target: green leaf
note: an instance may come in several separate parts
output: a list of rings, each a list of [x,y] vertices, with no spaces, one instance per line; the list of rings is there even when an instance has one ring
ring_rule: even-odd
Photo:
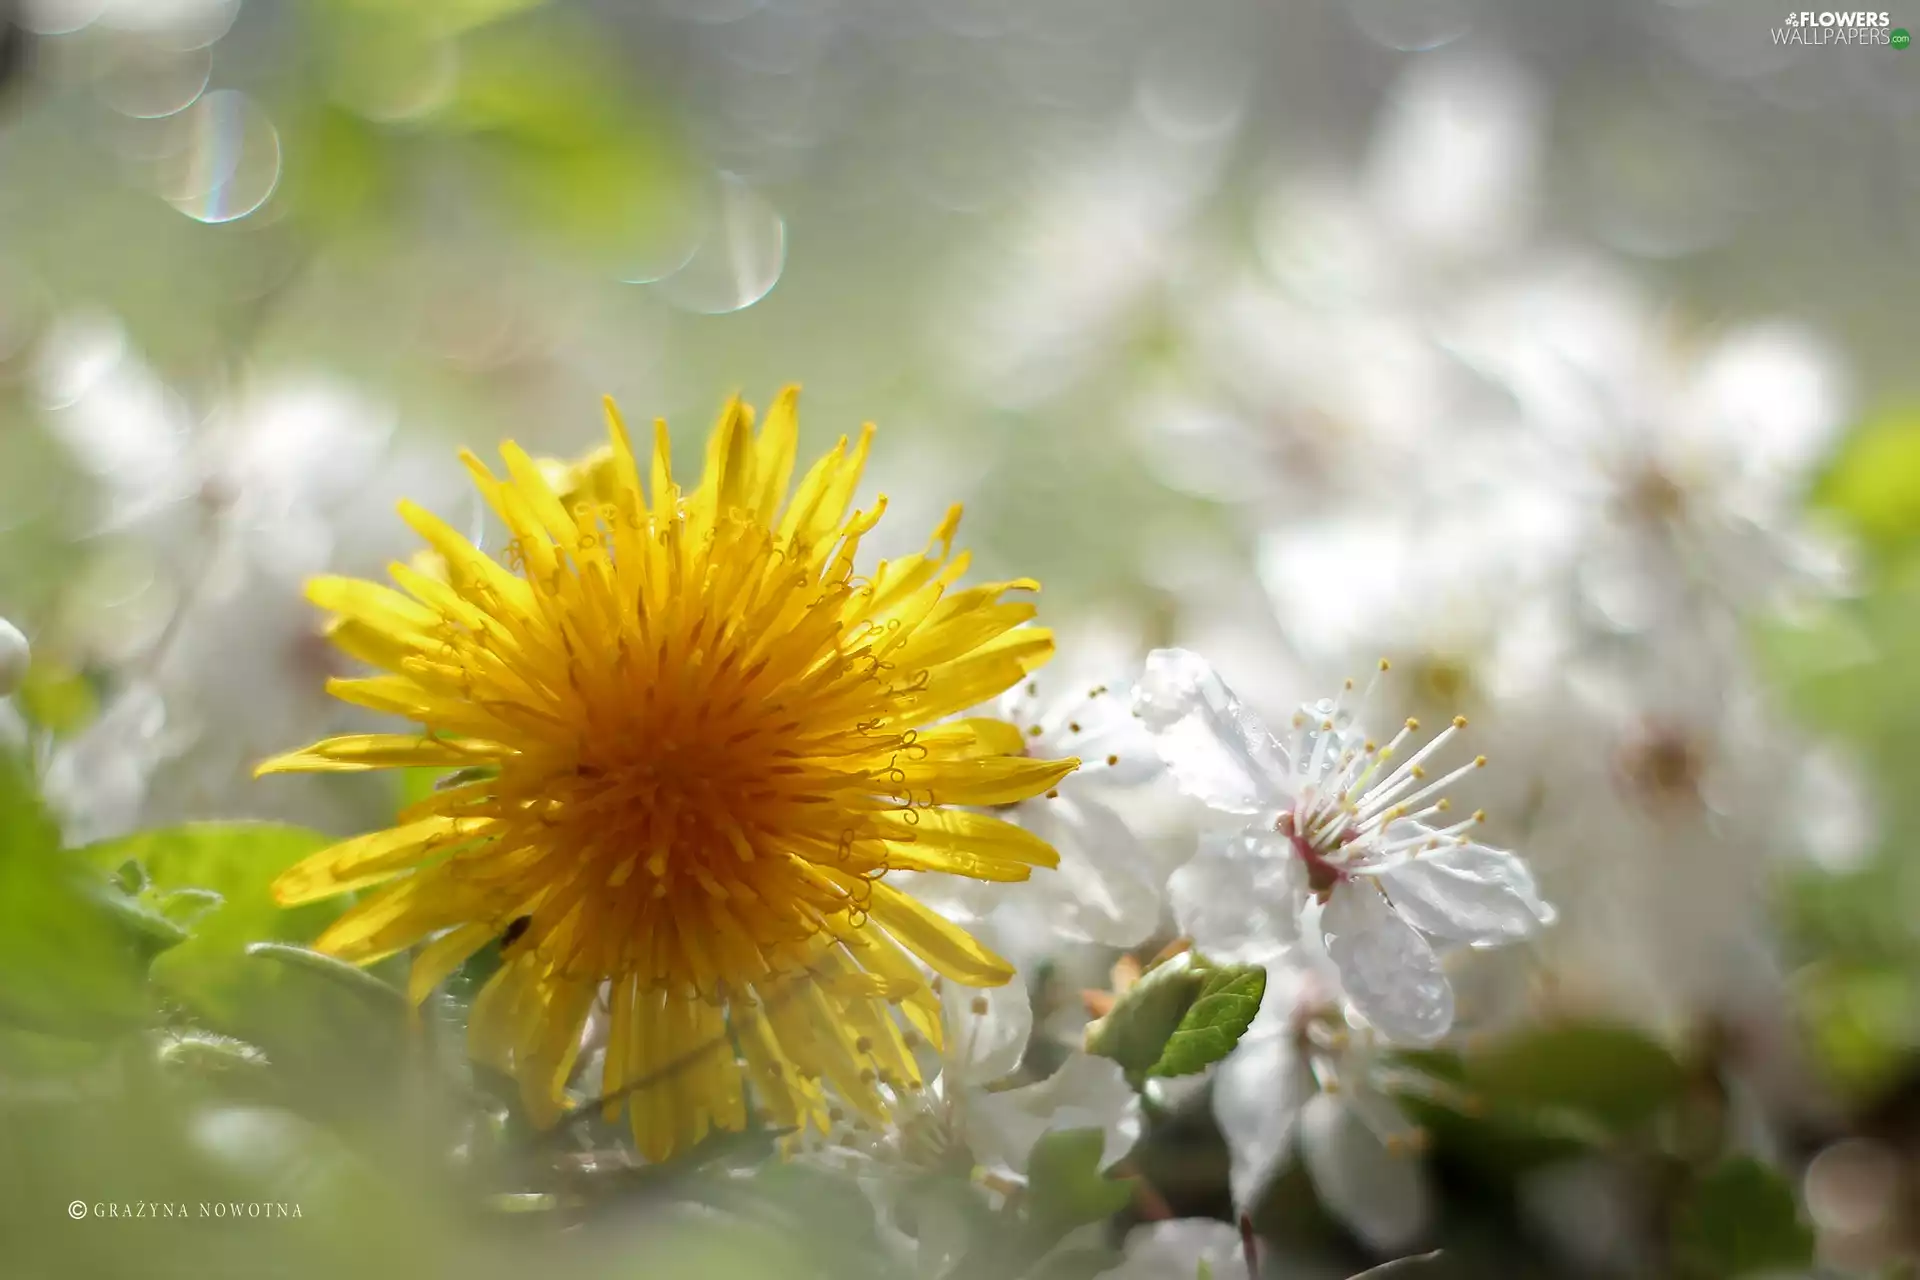
[[[1900,1082],[1916,1045],[1920,1045],[1920,985],[1912,966],[1895,963],[1851,963],[1828,960],[1805,967],[1793,984],[1812,1044],[1824,1069],[1851,1098],[1875,1098]]]
[[[91,875],[85,863],[59,848],[59,829],[41,805],[22,762],[0,754],[0,1022],[53,1036],[105,1036],[148,1021],[152,1008],[145,975],[149,956],[166,942],[165,924],[130,906],[102,876]]]
[[[1148,971],[1122,995],[1106,1016],[1089,1025],[1085,1042],[1087,1051],[1119,1062],[1137,1086],[1149,1075],[1174,1076],[1195,1073],[1224,1057],[1238,1043],[1259,1008],[1267,978],[1259,966],[1216,965],[1194,952],[1183,952]]]
[[[92,685],[82,673],[36,655],[15,697],[20,708],[30,723],[58,737],[70,736],[92,722],[99,713],[99,698]]]
[[[1816,500],[1822,505],[1840,512],[1867,543],[1887,549],[1920,537],[1920,407],[1902,406],[1869,420],[1844,445],[1818,486]]]
[[[1190,952],[1178,955],[1144,973],[1118,1000],[1106,1016],[1088,1025],[1085,1041],[1086,1051],[1118,1062],[1132,1079],[1144,1078],[1160,1060],[1167,1044],[1204,988],[1205,977],[1195,970],[1195,958]]]
[[[338,911],[336,904],[320,903],[284,910],[271,896],[271,884],[281,871],[333,842],[330,836],[302,828],[270,823],[198,823],[143,833],[89,847],[79,852],[101,869],[116,870],[129,860],[138,861],[148,879],[140,898],[158,914],[171,918],[191,907],[191,938],[161,955],[153,964],[153,981],[210,1018],[230,1023],[247,1003],[273,999],[272,980],[246,961],[246,947],[256,941],[305,942],[316,936]]]
[[[1636,1029],[1603,1023],[1564,1023],[1525,1031],[1464,1059],[1464,1087],[1508,1107],[1567,1110],[1616,1132],[1641,1125],[1679,1098],[1687,1082],[1685,1070],[1668,1050]]]
[[[152,908],[136,898],[129,897],[114,884],[87,885],[85,892],[105,914],[119,925],[135,946],[150,956],[187,941],[188,933],[166,913]]]
[[[1791,1186],[1779,1172],[1748,1156],[1730,1158],[1703,1174],[1688,1191],[1674,1223],[1675,1258],[1692,1274],[1717,1280],[1766,1272],[1803,1270],[1813,1261],[1814,1235],[1800,1219]]]
[[[1029,1221],[1042,1236],[1055,1237],[1085,1224],[1103,1221],[1127,1206],[1132,1196],[1132,1180],[1109,1178],[1099,1168],[1105,1137],[1098,1129],[1051,1131],[1034,1145],[1029,1160]]]
[[[1266,983],[1266,971],[1258,966],[1217,966],[1198,970],[1204,978],[1198,995],[1168,1039],[1148,1074],[1159,1076],[1193,1075],[1227,1056],[1233,1050],[1258,1012]]]
[[[273,942],[258,942],[246,946],[248,956],[296,967],[333,983],[378,1009],[399,1014],[408,1011],[404,993],[360,967],[308,948]]]

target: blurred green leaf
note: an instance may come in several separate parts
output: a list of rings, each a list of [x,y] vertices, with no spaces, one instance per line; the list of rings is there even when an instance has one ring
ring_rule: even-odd
[[[1906,1072],[1909,1058],[1920,1045],[1920,981],[1909,967],[1897,964],[1870,964],[1824,961],[1807,966],[1795,979],[1795,990],[1816,1056],[1839,1088],[1852,1098],[1871,1098],[1898,1084]]]
[[[271,896],[271,883],[284,869],[333,842],[331,837],[307,829],[271,823],[193,823],[93,845],[80,852],[95,866],[110,871],[133,859],[148,877],[142,900],[164,915],[175,894],[191,891],[188,901],[203,909],[192,921],[190,939],[159,957],[152,968],[154,981],[208,1016],[227,1022],[238,1016],[244,1002],[272,998],[271,988],[246,958],[246,946],[257,941],[306,942],[318,935],[338,909],[327,902],[284,910]],[[218,894],[217,906],[202,896]]]
[[[1885,550],[1913,542],[1920,533],[1920,407],[1907,405],[1879,414],[1859,428],[1838,453],[1818,487],[1815,501],[1842,514],[1864,540]]]
[[[247,946],[246,953],[249,957],[295,967],[329,982],[365,1001],[378,1010],[402,1014],[408,1009],[404,993],[360,967],[308,948],[273,942],[256,942]]]
[[[54,1035],[90,1036],[113,1033],[146,1022],[152,1014],[146,979],[147,958],[164,942],[164,921],[156,921],[116,900],[116,892],[103,878],[90,877],[86,864],[60,848],[59,830],[38,799],[22,761],[0,753],[0,1022]]]
[[[1235,1047],[1258,1012],[1266,983],[1266,971],[1258,966],[1221,966],[1204,969],[1201,990],[1169,1038],[1149,1073],[1158,1076],[1178,1076],[1196,1073],[1227,1056]]]
[[[303,218],[328,231],[338,233],[391,206],[394,165],[391,147],[374,124],[331,103],[308,103],[287,113],[288,146],[282,198]]]
[[[1732,1157],[1703,1174],[1690,1188],[1673,1224],[1675,1259],[1690,1273],[1701,1277],[1726,1278],[1806,1269],[1813,1261],[1814,1235],[1800,1219],[1791,1186],[1780,1173],[1751,1157]]]
[[[1552,1125],[1551,1118],[1538,1111],[1500,1105],[1477,1106],[1468,1112],[1424,1097],[1399,1095],[1398,1100],[1404,1111],[1428,1135],[1434,1157],[1496,1185],[1510,1185],[1524,1173],[1590,1153],[1593,1148],[1592,1133],[1570,1134]]]
[[[155,910],[137,899],[128,897],[114,884],[86,885],[86,893],[106,915],[119,924],[138,952],[150,957],[186,941],[189,933],[165,913]]]
[[[30,723],[58,737],[71,736],[92,722],[99,712],[99,699],[93,686],[82,673],[36,654],[21,686],[14,695],[18,705]]]
[[[1110,1178],[1099,1170],[1105,1138],[1100,1130],[1086,1129],[1049,1132],[1036,1143],[1029,1158],[1028,1219],[1043,1238],[1052,1239],[1084,1224],[1104,1221],[1128,1205],[1133,1193],[1131,1180]]]
[[[1504,1107],[1568,1110],[1617,1132],[1639,1126],[1679,1099],[1688,1081],[1683,1067],[1666,1048],[1636,1029],[1601,1023],[1563,1023],[1523,1031],[1463,1059],[1463,1086]]]

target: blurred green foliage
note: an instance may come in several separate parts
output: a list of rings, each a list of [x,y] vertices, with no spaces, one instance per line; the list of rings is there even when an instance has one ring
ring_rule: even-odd
[[[1874,791],[1880,835],[1875,853],[1858,868],[1793,871],[1782,896],[1784,924],[1806,965],[1795,982],[1814,1048],[1833,1081],[1856,1103],[1868,1104],[1907,1080],[1920,1047],[1920,938],[1912,924],[1920,915],[1920,797],[1909,766],[1912,708],[1920,704],[1920,410],[1902,404],[1868,416],[1833,461],[1817,490],[1816,501],[1865,549],[1857,597],[1767,628],[1760,636],[1761,652],[1793,710],[1817,731],[1840,740],[1864,763]]]
[[[1776,1172],[1752,1158],[1736,1157],[1716,1165],[1693,1184],[1682,1202],[1674,1226],[1677,1263],[1682,1274],[1712,1280],[1728,1277],[1772,1274],[1806,1268],[1813,1260],[1814,1235],[1798,1217],[1792,1189]]]

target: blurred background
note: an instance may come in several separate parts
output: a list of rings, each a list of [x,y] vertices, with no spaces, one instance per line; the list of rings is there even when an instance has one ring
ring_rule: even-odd
[[[454,451],[508,438],[562,456],[597,440],[604,393],[692,448],[724,398],[802,382],[805,445],[879,423],[869,487],[890,497],[880,551],[914,550],[953,500],[984,574],[1033,574],[1069,665],[1180,643],[1207,653],[1249,701],[1275,714],[1388,656],[1407,712],[1470,715],[1499,772],[1485,799],[1500,840],[1526,850],[1562,913],[1507,1023],[1627,1029],[1658,1061],[1647,1096],[1611,1094],[1628,1067],[1554,1043],[1537,1068],[1629,1128],[1597,1146],[1432,1118],[1431,1210],[1395,1244],[1447,1243],[1467,1275],[1666,1275],[1672,1166],[1700,1126],[1778,1171],[1821,1269],[1870,1275],[1912,1256],[1920,1211],[1920,801],[1910,729],[1920,710],[1920,390],[1910,335],[1920,288],[1920,56],[1895,41],[1823,46],[1787,41],[1787,13],[1757,0],[634,0],[0,0],[0,612],[32,640],[34,662],[0,729],[31,755],[44,809],[20,799],[15,837],[86,847],[201,819],[259,818],[348,833],[391,817],[391,787],[248,778],[252,762],[346,723],[320,686],[336,668],[299,586],[316,571],[372,575],[413,548],[392,507],[405,494],[463,524],[479,520]],[[250,1084],[244,1045],[196,1042],[154,1063],[8,1032],[0,1216],[26,1275],[293,1274],[346,1260],[403,1274],[539,1267],[564,1235],[591,1275],[782,1266],[819,1188],[770,1190],[746,1236],[701,1226],[733,1210],[623,1189],[617,1213],[472,1238],[460,1197],[390,1159],[394,1124],[475,1123],[431,1089],[367,1103],[343,1063],[386,1062],[348,1011],[250,1037],[293,1036],[338,1114],[299,1115]],[[156,1199],[180,1179],[313,1187],[305,1220],[229,1231],[59,1220],[66,1199]],[[1344,1274],[1382,1253],[1383,1234],[1324,1213],[1297,1177],[1264,1224],[1280,1274]],[[25,880],[1,915],[6,981],[22,991],[86,952]],[[1173,1129],[1153,1180],[1181,1214],[1226,1212],[1218,1136]],[[550,1194],[546,1154],[489,1182],[487,1195]]]

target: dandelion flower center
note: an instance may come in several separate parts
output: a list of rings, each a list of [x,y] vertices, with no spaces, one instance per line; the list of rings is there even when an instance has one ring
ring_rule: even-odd
[[[789,391],[756,436],[748,408],[731,403],[711,436],[702,483],[684,495],[674,482],[664,423],[645,467],[610,407],[611,444],[576,465],[544,467],[508,443],[504,478],[468,456],[478,488],[514,536],[503,565],[487,557],[435,516],[406,504],[401,512],[438,557],[435,567],[392,566],[397,590],[347,579],[317,579],[309,595],[334,614],[333,642],[385,674],[329,682],[336,697],[420,722],[421,733],[338,737],[266,763],[262,771],[432,766],[462,771],[388,830],[346,841],[289,870],[274,887],[287,904],[378,885],[321,937],[322,948],[361,963],[413,947],[416,1001],[493,939],[504,961],[472,1007],[469,1044],[476,1056],[517,1077],[533,1118],[550,1123],[565,1109],[588,1013],[604,1001],[608,1031],[600,1091],[610,1114],[626,1105],[642,1151],[662,1159],[716,1129],[744,1128],[752,1105],[774,1123],[827,1129],[830,1093],[874,1120],[918,1073],[905,1034],[940,1035],[927,969],[971,986],[1004,983],[1012,970],[969,936],[884,881],[897,868],[1011,882],[1058,858],[1042,840],[976,810],[1046,792],[1077,763],[1028,758],[1019,727],[994,719],[950,719],[1019,682],[1052,652],[1019,580],[958,589],[967,557],[951,552],[957,506],[924,552],[856,574],[859,545],[884,508],[848,514],[871,434],[833,450],[790,487],[798,425]]]

